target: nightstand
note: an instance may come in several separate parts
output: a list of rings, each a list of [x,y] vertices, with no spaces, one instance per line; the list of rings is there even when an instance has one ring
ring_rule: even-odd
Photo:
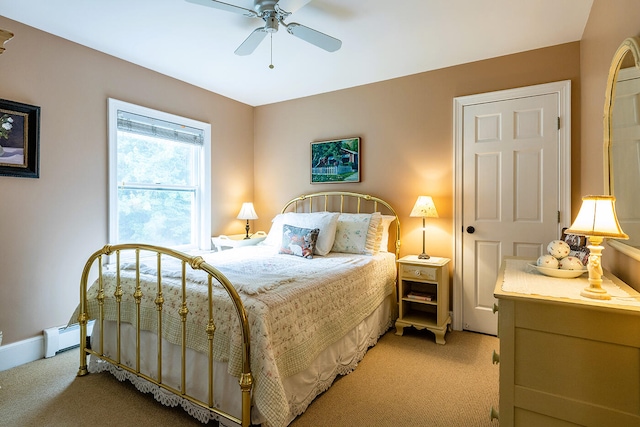
[[[409,255],[398,260],[399,270],[399,316],[395,324],[397,335],[402,335],[404,327],[411,326],[417,329],[426,329],[435,334],[435,341],[439,344],[445,344],[444,336],[447,330],[451,330],[451,318],[449,314],[449,274],[448,265],[451,259],[438,257],[432,257],[428,259],[419,259],[417,255]]]
[[[255,245],[264,240],[268,235],[263,231],[259,231],[251,235],[249,239],[245,239],[246,234],[228,235],[222,235],[211,238],[212,246],[216,251],[220,251],[245,246]]]

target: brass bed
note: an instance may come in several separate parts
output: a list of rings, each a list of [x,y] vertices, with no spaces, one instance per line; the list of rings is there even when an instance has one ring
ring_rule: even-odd
[[[152,392],[158,401],[173,406],[180,404],[193,416],[203,422],[215,419],[222,425],[251,426],[256,376],[252,369],[252,347],[250,309],[246,305],[247,296],[217,267],[205,261],[205,254],[191,255],[166,248],[144,244],[120,244],[105,246],[91,255],[86,263],[81,277],[79,305],[77,311],[77,320],[80,325],[80,365],[78,376],[88,375],[87,357],[119,378],[141,383],[136,385],[142,392]],[[280,212],[317,213],[327,212],[367,214],[382,212],[387,219],[388,245],[380,251],[392,254],[394,269],[392,291],[381,304],[386,311],[376,308],[376,316],[390,316],[383,328],[371,329],[375,336],[363,339],[371,346],[396,317],[395,267],[400,245],[400,225],[397,214],[390,204],[374,196],[351,192],[319,192],[295,198],[286,203]],[[193,375],[206,378],[204,390],[195,391],[191,383]],[[264,426],[286,425],[292,420],[266,418]],[[196,274],[201,292],[195,296],[187,291],[193,289]],[[95,319],[92,337],[87,337],[87,325],[90,319]],[[230,392],[226,377],[235,378],[236,392]],[[204,320],[197,323],[193,318],[194,311],[201,311]],[[234,312],[233,319],[221,322],[221,316]],[[155,277],[155,284],[140,285],[151,276]],[[194,334],[206,337],[194,346]],[[104,272],[105,257],[109,257],[109,273]],[[201,299],[197,310],[189,297]],[[231,399],[234,409],[218,402]],[[177,268],[178,274],[170,274],[167,265]],[[303,411],[310,402],[306,402],[293,415]],[[339,373],[348,373],[354,366],[342,369]],[[149,314],[149,305],[154,305],[154,315]],[[314,390],[311,399],[324,390]],[[328,378],[328,383],[333,382],[334,376]],[[161,330],[160,340],[155,334]],[[197,331],[192,333],[195,321]],[[151,296],[150,285],[155,289]]]

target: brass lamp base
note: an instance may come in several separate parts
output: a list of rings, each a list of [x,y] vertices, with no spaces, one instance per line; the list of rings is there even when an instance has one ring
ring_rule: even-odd
[[[425,253],[425,217],[423,217],[422,220],[423,220],[422,235],[422,252],[419,256],[418,254],[418,259],[428,259],[431,257]]]

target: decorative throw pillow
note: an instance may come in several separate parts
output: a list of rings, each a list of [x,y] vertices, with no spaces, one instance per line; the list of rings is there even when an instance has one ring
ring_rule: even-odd
[[[352,214],[344,213],[339,215],[332,252],[350,253],[359,254],[366,254],[366,241],[372,214]]]
[[[313,258],[313,253],[318,237],[320,230],[317,228],[313,229],[309,229],[297,227],[287,224],[283,224],[282,240],[282,244],[278,253],[294,255],[309,259]]]
[[[274,246],[278,248],[282,246],[283,224],[289,224],[298,227],[312,229],[318,228],[320,231],[314,252],[316,255],[327,255],[330,251],[333,245],[336,232],[336,226],[339,214],[334,212],[324,212],[302,213],[288,212],[283,214],[279,214],[273,219],[271,228],[266,239],[262,243],[263,245]]]

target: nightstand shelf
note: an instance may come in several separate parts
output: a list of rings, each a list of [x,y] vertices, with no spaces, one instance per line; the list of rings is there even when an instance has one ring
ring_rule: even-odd
[[[399,316],[396,322],[396,335],[402,335],[405,327],[411,326],[417,329],[426,329],[434,333],[437,344],[445,344],[444,337],[447,331],[451,329],[451,319],[449,313],[449,276],[448,265],[450,261],[448,258],[432,257],[426,260],[420,259],[414,255],[409,255],[398,260],[399,268]]]

